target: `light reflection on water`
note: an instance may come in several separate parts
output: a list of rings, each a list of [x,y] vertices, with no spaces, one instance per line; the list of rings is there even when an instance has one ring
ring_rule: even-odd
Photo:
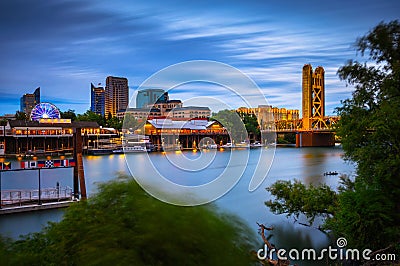
[[[301,248],[320,248],[329,244],[327,236],[315,229],[306,227],[293,223],[293,219],[288,219],[283,215],[273,215],[264,204],[270,197],[265,188],[277,180],[290,180],[297,179],[309,184],[326,183],[333,187],[337,187],[339,176],[324,176],[323,172],[332,171],[350,175],[354,173],[354,166],[343,161],[342,157],[343,151],[339,148],[277,148],[274,161],[267,177],[258,189],[253,192],[248,192],[248,186],[257,162],[257,150],[251,150],[249,160],[243,176],[233,189],[215,202],[220,209],[237,214],[256,232],[258,228],[256,222],[275,227],[271,240],[277,247],[288,248],[294,247]],[[163,174],[175,182],[183,184],[198,184],[207,183],[220,174],[229,160],[230,153],[218,151],[213,162],[205,169],[198,172],[193,172],[181,170],[176,167],[172,167],[165,154],[159,153],[149,154],[151,160]],[[111,155],[109,156],[84,156],[85,176],[89,195],[95,193],[97,184],[113,179],[117,174],[130,174],[126,163],[124,155]],[[0,217],[0,233],[16,238],[21,234],[37,231],[49,221],[59,221],[63,215],[61,210],[39,212]],[[3,189],[27,187],[32,188],[37,186],[37,176],[33,175],[28,178],[20,173],[8,178],[3,174],[2,183]],[[42,184],[53,187],[58,180],[63,184],[72,186],[72,169],[63,169],[55,174],[54,170],[43,171]],[[127,154],[128,160],[134,160],[139,172],[146,173],[146,167],[143,167],[147,154]],[[168,156],[185,156],[189,159],[194,160],[200,156],[199,152],[188,151],[180,153],[171,152]],[[234,167],[247,162],[235,162]]]

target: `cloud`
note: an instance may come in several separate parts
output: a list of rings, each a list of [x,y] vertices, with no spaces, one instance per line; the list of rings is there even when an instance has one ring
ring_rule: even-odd
[[[232,3],[221,1],[203,1],[191,2],[175,0],[165,5],[156,0],[143,1],[137,0],[93,1],[6,0],[0,2],[0,33],[4,38],[0,45],[2,57],[2,74],[0,78],[0,92],[11,91],[22,95],[41,85],[44,97],[56,100],[76,98],[78,103],[67,102],[79,112],[87,111],[84,102],[90,103],[90,82],[104,84],[106,76],[111,75],[128,77],[131,91],[150,76],[164,67],[187,60],[203,59],[220,61],[231,65],[242,71],[255,81],[272,104],[300,108],[301,70],[304,63],[310,63],[315,67],[321,64],[326,70],[327,103],[332,104],[350,96],[352,88],[339,81],[336,70],[350,58],[354,58],[355,52],[352,43],[380,20],[398,16],[399,1],[387,1],[383,3],[367,1],[362,5],[340,1],[305,5],[299,2],[292,2],[289,8],[283,1],[236,1]],[[182,90],[180,94],[186,97],[213,94],[235,103],[236,99],[214,88],[201,87],[201,90]],[[235,81],[228,73],[219,73],[217,69],[211,69],[205,78],[217,79],[221,77]],[[168,84],[162,82],[151,86],[165,89]],[[249,98],[258,94],[253,91],[247,91]],[[5,97],[0,100],[11,103],[12,99]],[[7,106],[18,106],[18,102]],[[6,112],[6,105],[2,105],[2,109]]]

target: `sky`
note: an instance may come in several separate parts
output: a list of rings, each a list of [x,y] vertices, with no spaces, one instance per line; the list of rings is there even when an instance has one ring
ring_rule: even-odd
[[[303,64],[311,64],[314,68],[321,65],[325,70],[325,98],[327,115],[333,114],[334,108],[340,106],[341,100],[351,97],[352,87],[347,87],[344,81],[340,81],[336,73],[339,67],[357,56],[354,44],[357,38],[364,35],[380,22],[399,19],[400,0],[362,1],[287,1],[277,0],[251,1],[155,1],[115,0],[111,1],[91,0],[68,1],[28,0],[1,0],[0,5],[0,33],[2,37],[0,44],[0,115],[14,113],[18,110],[20,97],[25,93],[32,93],[37,87],[41,87],[41,101],[54,103],[62,112],[71,109],[81,114],[90,108],[90,83],[105,85],[106,76],[119,76],[129,78],[130,96],[134,97],[136,89],[150,76],[169,66],[190,60],[211,60],[230,65],[247,75],[257,84],[269,104],[290,109],[301,109],[301,77]],[[195,97],[218,97],[225,99],[230,107],[236,108],[244,104],[236,97],[229,97],[229,91],[222,87],[195,82],[170,91],[170,98],[186,100]],[[197,101],[203,105],[208,101]]]

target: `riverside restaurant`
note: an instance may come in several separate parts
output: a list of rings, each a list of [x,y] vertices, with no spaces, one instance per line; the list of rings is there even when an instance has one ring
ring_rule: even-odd
[[[144,133],[157,148],[164,147],[170,147],[173,149],[177,147],[181,149],[192,149],[198,147],[199,142],[203,139],[208,139],[209,142],[213,142],[220,145],[229,141],[229,135],[226,129],[217,121],[210,121],[206,118],[195,118],[188,120],[175,120],[163,117],[160,117],[147,120],[144,129]]]
[[[103,139],[108,139],[119,136],[118,132],[114,129],[108,128],[102,128],[97,122],[85,121],[72,121],[69,119],[41,119],[38,121],[12,120],[8,121],[6,126],[0,127],[0,138],[4,147],[4,153],[7,155],[26,155],[33,154],[38,155],[64,153],[72,152],[73,148],[73,134],[76,129],[80,128],[82,133],[84,145],[86,149],[90,146],[94,146]]]

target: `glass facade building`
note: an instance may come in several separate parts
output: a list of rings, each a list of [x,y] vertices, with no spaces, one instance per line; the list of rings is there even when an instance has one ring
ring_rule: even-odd
[[[91,102],[90,111],[103,116],[105,115],[105,91],[103,87],[97,87],[92,84],[91,85]]]

